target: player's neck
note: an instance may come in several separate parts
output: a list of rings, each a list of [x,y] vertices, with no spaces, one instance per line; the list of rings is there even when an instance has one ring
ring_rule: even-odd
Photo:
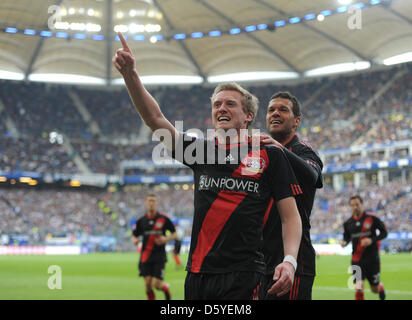
[[[226,134],[226,132],[221,132],[220,130],[216,132],[216,137],[218,144],[231,145],[243,143],[247,142],[249,137],[248,134],[248,130],[246,129],[239,129],[236,134]]]
[[[363,211],[359,212],[361,213],[353,213],[353,218],[357,220],[358,220],[362,217],[363,213]]]
[[[146,213],[146,214],[149,218],[153,218],[156,214],[156,210],[148,210]]]
[[[295,132],[290,132],[289,134],[285,135],[281,134],[277,135],[278,134],[272,134],[272,138],[273,138],[278,141],[278,142],[284,146],[285,146],[288,144],[295,138],[296,134]]]

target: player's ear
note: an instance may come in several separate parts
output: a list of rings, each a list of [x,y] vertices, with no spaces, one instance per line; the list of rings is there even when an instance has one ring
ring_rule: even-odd
[[[296,131],[299,126],[301,122],[301,117],[299,116],[297,117],[295,117],[295,123],[294,125]]]
[[[252,123],[254,118],[253,113],[249,112],[247,114],[246,122],[247,120],[248,124]]]

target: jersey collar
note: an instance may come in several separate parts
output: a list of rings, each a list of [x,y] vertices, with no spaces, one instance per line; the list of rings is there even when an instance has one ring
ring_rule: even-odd
[[[356,221],[359,221],[363,216],[365,212],[364,210],[359,217],[355,217],[352,213],[352,219]]]
[[[158,214],[157,210],[154,215],[152,216],[154,217],[150,217],[147,211],[145,214],[146,216],[149,220],[152,220],[156,218]]]
[[[215,145],[220,148],[227,149],[237,148],[241,146],[243,146],[249,143],[251,143],[252,137],[249,136],[247,141],[240,142],[233,144],[219,144],[217,138],[215,138]]]
[[[285,148],[289,149],[293,143],[296,143],[294,142],[299,141],[299,138],[296,133],[285,146]]]

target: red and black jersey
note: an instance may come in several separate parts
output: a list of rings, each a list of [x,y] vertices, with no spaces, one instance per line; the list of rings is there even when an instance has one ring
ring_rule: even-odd
[[[283,151],[278,147],[259,146],[253,150],[250,139],[244,143],[232,145],[218,145],[216,140],[197,139],[182,133],[174,152],[174,158],[189,166],[194,172],[195,191],[194,198],[194,216],[188,262],[186,270],[195,273],[223,273],[235,271],[254,271],[264,273],[265,267],[262,249],[262,226],[264,214],[272,198],[276,201],[299,194],[301,191],[288,161]]]
[[[353,216],[344,223],[344,229],[343,240],[348,243],[352,240],[352,263],[361,263],[369,261],[375,261],[379,259],[379,253],[378,242],[387,236],[387,232],[384,223],[377,217],[373,214],[368,212],[363,212],[361,216],[357,218]],[[366,247],[362,247],[360,244],[363,238],[371,238],[372,244]]]
[[[140,257],[140,261],[144,263],[149,262],[166,262],[167,259],[166,254],[165,245],[155,245],[155,239],[160,235],[165,235],[167,230],[173,233],[175,232],[175,228],[173,224],[169,218],[165,215],[161,213],[156,212],[155,216],[151,218],[146,214],[137,220],[135,228],[132,233],[136,237],[143,236],[142,252]]]
[[[315,275],[315,251],[312,245],[310,237],[310,217],[314,202],[315,194],[317,188],[322,188],[323,184],[322,179],[322,173],[323,163],[319,157],[309,144],[301,140],[295,135],[291,141],[285,147],[285,153],[291,165],[303,193],[295,198],[302,222],[302,239],[297,258],[298,267],[295,274],[306,275]],[[275,267],[283,261],[284,255],[281,220],[278,212],[276,206],[272,206],[272,208],[266,212],[264,223],[264,250],[265,260],[267,267],[266,274],[273,274]]]

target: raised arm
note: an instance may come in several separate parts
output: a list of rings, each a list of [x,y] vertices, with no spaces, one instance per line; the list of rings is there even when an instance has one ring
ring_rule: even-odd
[[[174,143],[175,139],[178,139],[179,134],[175,128],[165,117],[156,101],[146,89],[142,83],[135,68],[135,59],[133,54],[122,34],[119,31],[118,35],[123,47],[118,49],[113,57],[112,62],[116,68],[122,75],[132,101],[141,118],[145,123],[165,144],[169,150],[173,150]]]

